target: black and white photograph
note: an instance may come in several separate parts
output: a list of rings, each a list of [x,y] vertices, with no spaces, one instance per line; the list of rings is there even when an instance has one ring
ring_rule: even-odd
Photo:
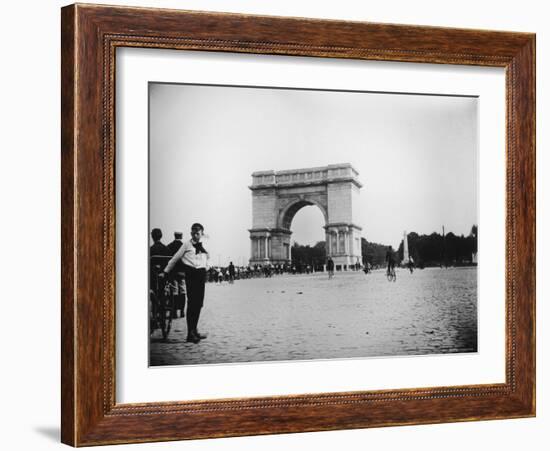
[[[150,82],[148,86],[149,106],[149,224],[143,235],[149,245],[149,367],[169,366],[477,353],[478,345],[478,97],[443,94],[305,89],[283,87],[204,85]]]

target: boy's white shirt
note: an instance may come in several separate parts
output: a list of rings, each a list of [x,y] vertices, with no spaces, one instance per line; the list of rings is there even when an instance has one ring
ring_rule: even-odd
[[[170,260],[164,270],[166,272],[170,272],[178,260],[180,260],[186,265],[196,268],[203,268],[208,269],[210,265],[210,258],[209,253],[201,253],[197,254],[191,239],[182,243],[182,245]]]

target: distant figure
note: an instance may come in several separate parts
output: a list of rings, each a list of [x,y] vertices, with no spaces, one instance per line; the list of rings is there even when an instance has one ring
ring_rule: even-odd
[[[329,277],[330,280],[334,275],[334,262],[331,257],[328,257],[327,262],[327,269]]]
[[[191,240],[185,241],[176,253],[170,260],[164,270],[164,276],[171,271],[179,260],[183,262],[185,273],[185,282],[188,301],[186,318],[187,322],[187,342],[197,343],[202,339],[208,338],[207,336],[198,332],[197,326],[204,300],[206,275],[206,270],[208,265],[209,253],[205,250],[201,241],[204,231],[204,227],[198,223],[194,223],[191,228]]]
[[[207,272],[208,276],[208,281],[211,282],[216,282],[217,280],[217,272],[215,268],[214,267],[210,267]]]
[[[389,246],[386,253],[387,270],[387,274],[394,274],[395,272],[395,257],[394,252],[392,246]]]
[[[412,257],[409,256],[408,262],[407,262],[406,266],[409,270],[412,275],[414,268],[414,262],[412,258]]]
[[[232,284],[234,283],[235,277],[235,267],[233,264],[233,262],[230,262],[228,269],[229,275],[229,283]]]
[[[364,266],[363,271],[365,274],[369,274],[371,271],[371,266],[369,262],[367,261],[366,261]]]

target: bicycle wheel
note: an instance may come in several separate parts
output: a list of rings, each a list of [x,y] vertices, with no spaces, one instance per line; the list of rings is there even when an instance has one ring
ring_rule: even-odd
[[[161,330],[163,339],[166,340],[169,334],[171,328],[171,324],[172,320],[170,311],[168,310],[164,310],[163,315],[164,316],[160,319],[161,325]]]
[[[171,289],[169,289],[167,294],[166,290],[160,303],[161,306],[160,311],[159,319],[162,335],[164,340],[166,340],[169,334],[171,328],[172,320],[174,316],[174,297],[173,293]]]
[[[157,314],[158,300],[153,290],[150,290],[149,297],[149,330],[150,336],[154,331],[158,326],[157,319]]]
[[[172,318],[172,309],[167,303],[167,299],[164,299],[162,307],[159,313],[159,321],[163,339],[166,340],[169,334],[171,328]]]

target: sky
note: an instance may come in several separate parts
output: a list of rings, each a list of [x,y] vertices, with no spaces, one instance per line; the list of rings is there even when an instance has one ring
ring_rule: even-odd
[[[322,166],[339,163],[350,163],[358,170],[362,188],[360,192],[360,214],[363,237],[372,242],[398,246],[405,230],[425,234],[442,230],[467,235],[477,219],[478,98],[428,95],[213,86],[149,83],[149,226],[163,229],[165,244],[173,240],[173,231],[182,231],[187,238],[192,222],[201,222],[205,227],[207,249],[216,264],[229,262],[246,263],[250,255],[249,229],[252,223],[251,173],[262,170],[279,170]],[[291,226],[293,240],[303,244],[313,244],[324,239],[324,219],[318,207],[305,207],[296,214]]]

